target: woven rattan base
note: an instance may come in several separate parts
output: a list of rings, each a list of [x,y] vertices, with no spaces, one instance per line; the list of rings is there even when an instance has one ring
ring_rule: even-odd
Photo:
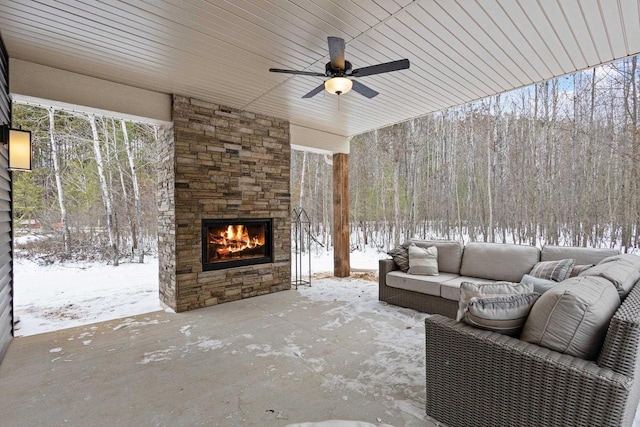
[[[439,314],[451,318],[455,318],[457,313],[458,305],[457,301],[448,300],[438,296],[424,294],[407,290],[390,287],[386,285],[386,274],[396,269],[395,263],[391,260],[381,260],[379,274],[379,300],[395,305],[410,308],[422,312],[433,314]]]
[[[432,314],[439,314],[455,319],[458,308],[458,302],[445,299],[444,298],[390,287],[383,284],[379,291],[379,300],[387,302],[394,305],[410,308],[422,312]]]

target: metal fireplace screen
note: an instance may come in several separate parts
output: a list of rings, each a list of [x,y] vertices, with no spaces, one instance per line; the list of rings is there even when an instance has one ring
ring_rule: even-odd
[[[202,221],[202,253],[203,271],[205,271],[272,262],[272,219],[207,219]]]

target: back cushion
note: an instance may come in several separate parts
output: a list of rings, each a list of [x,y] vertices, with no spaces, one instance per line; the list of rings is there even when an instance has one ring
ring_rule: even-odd
[[[578,277],[593,276],[598,276],[606,279],[614,285],[621,299],[624,299],[630,291],[635,283],[640,279],[640,257],[632,254],[620,254],[602,260],[599,264],[581,273]]]
[[[620,300],[614,286],[607,280],[601,277],[591,276],[581,276],[568,279],[551,288],[540,297],[533,307],[526,322],[520,338],[525,341],[578,357],[591,360],[597,357],[605,337],[610,320],[620,304]]]
[[[464,276],[476,277],[495,280],[507,281],[519,283],[524,275],[529,273],[533,267],[539,260],[540,252],[538,248],[530,246],[506,244],[471,242],[465,246],[461,265],[460,274]]]
[[[574,259],[576,265],[597,264],[602,260],[608,257],[619,254],[619,251],[614,249],[602,249],[592,248],[574,247],[552,246],[548,245],[543,247],[541,254],[541,261],[553,261],[565,259]]]
[[[456,241],[440,240],[415,240],[409,240],[419,247],[426,248],[433,246],[437,247],[438,259],[438,270],[441,272],[460,274],[460,268],[463,252],[461,243]]]

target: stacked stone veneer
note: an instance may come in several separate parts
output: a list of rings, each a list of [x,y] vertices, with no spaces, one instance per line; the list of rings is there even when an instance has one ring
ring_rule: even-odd
[[[161,138],[159,222],[160,297],[164,304],[179,312],[287,289],[291,287],[290,242],[290,150],[289,123],[283,120],[221,106],[181,96],[173,96],[173,137]],[[202,271],[201,219],[273,218],[274,263],[212,271]]]

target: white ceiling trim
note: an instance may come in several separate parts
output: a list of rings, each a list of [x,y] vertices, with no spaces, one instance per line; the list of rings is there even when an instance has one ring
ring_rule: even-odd
[[[98,115],[116,117],[128,120],[166,126],[172,124],[172,100],[170,95],[145,90],[48,67],[10,58],[10,79],[12,90],[11,96],[13,101],[46,107],[54,107],[69,111],[82,112],[91,112]]]

